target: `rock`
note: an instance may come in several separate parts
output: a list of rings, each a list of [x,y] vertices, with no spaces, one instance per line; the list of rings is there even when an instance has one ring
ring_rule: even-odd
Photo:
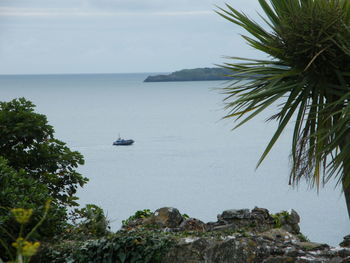
[[[207,225],[203,222],[197,219],[193,218],[191,218],[184,220],[180,225],[180,231],[190,231],[205,232],[207,229]]]
[[[208,232],[208,236],[200,237],[196,236],[190,237],[180,240],[176,246],[171,249],[166,260],[162,261],[164,263],[173,263],[177,262],[186,263],[256,263],[287,263],[291,262],[298,263],[345,263],[347,258],[346,249],[342,250],[331,250],[328,245],[310,242],[300,242],[299,238],[295,235],[299,233],[299,226],[300,218],[297,212],[293,210],[276,214],[279,220],[280,228],[275,228],[275,220],[269,213],[267,209],[255,207],[253,210],[246,209],[234,210],[227,210],[218,215],[218,221],[207,223],[206,228]],[[204,223],[198,220],[192,218],[181,223],[180,229],[199,229],[201,233],[204,230]],[[210,232],[215,233],[214,236],[210,236]]]
[[[274,241],[280,241],[284,242],[289,241],[289,242],[298,240],[298,238],[292,234],[282,229],[272,229],[270,230],[265,232],[261,234],[261,236],[267,239]]]
[[[180,239],[175,246],[171,248],[167,255],[163,258],[162,263],[254,263],[349,263],[348,257],[344,256],[335,255],[331,248],[322,244],[312,243],[295,245],[290,238],[286,238],[281,235],[277,240],[272,238],[266,239],[256,235],[243,236],[238,234],[226,236],[223,234],[221,239],[210,237],[188,237]],[[277,231],[270,232],[285,234],[285,231],[280,229]]]
[[[343,238],[344,240],[339,244],[341,247],[345,247],[350,248],[350,235],[348,235]]]
[[[206,250],[205,262],[212,263],[218,262],[223,263],[246,263],[261,262],[262,258],[260,254],[255,251],[253,253],[251,252],[256,249],[257,243],[252,240],[250,242],[246,242],[246,240],[238,238],[230,237],[232,238],[228,238],[221,242],[217,242],[211,247]]]
[[[211,231],[236,231],[240,228],[234,223],[231,224],[217,225],[216,225],[211,228]]]
[[[249,209],[240,209],[238,210],[234,209],[230,209],[232,210],[228,210],[221,212],[223,213],[218,215],[218,220],[229,221],[233,220],[234,219],[250,219],[251,216],[250,211]]]
[[[300,232],[299,221],[300,223],[300,217],[296,211],[292,209],[291,212],[284,211],[276,214],[272,216],[275,218],[277,226],[287,231],[288,232],[295,234],[299,234]]]
[[[336,258],[332,258],[329,262],[326,263],[350,263],[350,259],[343,259],[339,257],[334,257]]]
[[[304,250],[308,251],[317,250],[323,250],[328,248],[330,247],[326,244],[317,243],[313,242],[297,242],[296,245],[300,247]]]
[[[293,263],[295,262],[295,258],[291,257],[281,256],[271,256],[269,257],[261,263]]]
[[[328,258],[327,261],[326,261],[322,259],[318,259],[312,256],[308,256],[310,257],[302,257],[295,259],[294,263],[329,263],[329,262]]]
[[[350,249],[346,248],[338,249],[340,248],[334,250],[336,251],[333,252],[337,253],[335,254],[343,258],[349,258],[350,260]]]
[[[300,233],[300,226],[299,228],[300,217],[297,212],[293,209],[292,209],[290,213],[285,219],[286,222],[285,223],[282,227],[282,228],[291,233],[298,234]]]
[[[171,228],[175,228],[179,227],[179,226],[183,220],[182,216],[179,211],[178,209],[170,207],[165,207],[157,210],[154,213],[150,218],[149,221],[150,224],[154,224],[164,228],[166,227]]]
[[[298,213],[293,209],[292,209],[289,217],[288,218],[288,223],[293,224],[299,224],[300,220],[300,217]]]
[[[276,226],[289,226],[294,232],[300,220],[299,215],[293,210],[289,213],[285,211],[271,216],[268,210],[256,207],[251,212],[247,209],[235,210],[227,210],[218,216],[218,221],[205,224],[200,220],[192,218],[184,220],[177,208],[164,207],[155,211],[150,217],[133,220],[131,225],[136,227],[128,227],[121,230],[121,237],[117,232],[115,237],[111,236],[113,243],[122,237],[128,237],[137,234],[137,239],[127,243],[125,247],[118,247],[131,258],[137,249],[145,249],[145,252],[151,254],[155,246],[161,249],[164,254],[158,254],[161,263],[350,263],[350,248],[333,248],[325,244],[310,242],[302,242],[296,235]],[[98,240],[90,240],[80,244],[83,252],[88,248],[105,254],[107,238],[103,243]],[[69,256],[76,250],[70,244],[62,255]],[[343,241],[346,245],[349,240],[350,236],[346,236]],[[160,236],[163,242],[158,242]],[[192,231],[182,233],[180,231]],[[146,242],[142,242],[144,236]],[[139,247],[140,243],[144,244]]]
[[[281,228],[288,232],[295,234],[299,234],[300,232],[300,227],[297,225],[284,224]]]
[[[183,220],[183,218],[178,209],[170,207],[164,207],[155,211],[151,216],[142,218],[138,218],[131,221],[125,226],[123,226],[123,230],[128,230],[144,228],[151,229],[163,229],[172,232],[177,231],[180,225]]]
[[[251,212],[249,209],[241,209],[237,210],[233,209],[224,211],[218,215],[218,221],[214,223],[208,223],[208,230],[219,231],[226,230],[233,231],[241,229],[257,232],[261,232],[266,231],[275,227],[274,219],[272,218],[267,209],[255,207]]]
[[[200,238],[194,239],[188,238],[184,238],[179,240],[177,245],[176,245],[165,255],[161,261],[163,263],[198,263],[205,262],[204,259],[205,254],[204,252],[207,248],[211,246],[212,241],[210,239]]]
[[[272,220],[274,219],[270,216],[269,211],[268,209],[255,207],[251,212],[251,217],[253,218],[263,220],[261,219],[268,220]]]

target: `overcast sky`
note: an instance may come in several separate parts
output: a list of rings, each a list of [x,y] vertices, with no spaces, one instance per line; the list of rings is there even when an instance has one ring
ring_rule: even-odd
[[[223,7],[226,1],[212,0],[29,0],[0,0],[0,74],[81,73],[117,73],[140,72],[168,72],[185,68],[212,66],[224,62],[223,56],[237,56],[250,57],[259,55],[246,45],[239,35],[240,31],[237,27],[221,18],[213,11],[216,5]],[[232,0],[227,2],[255,18],[258,8],[258,0]]]

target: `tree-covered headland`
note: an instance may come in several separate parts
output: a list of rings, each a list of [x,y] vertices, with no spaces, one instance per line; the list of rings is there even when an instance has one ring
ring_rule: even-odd
[[[143,82],[163,82],[184,81],[197,81],[220,80],[226,80],[233,79],[230,77],[231,71],[223,68],[198,68],[194,69],[185,69],[171,73],[166,75],[162,75],[148,76]]]

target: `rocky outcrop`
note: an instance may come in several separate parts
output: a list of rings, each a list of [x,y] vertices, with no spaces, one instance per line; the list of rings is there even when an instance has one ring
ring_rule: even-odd
[[[193,218],[189,218],[187,219],[186,219],[180,224],[179,229],[181,231],[186,231],[205,232],[209,229],[208,228],[207,224],[206,224],[200,220]]]
[[[348,235],[344,237],[344,239],[340,244],[341,247],[345,247],[350,248],[350,235]]]
[[[157,210],[154,213],[151,217],[145,219],[144,224],[154,225],[163,228],[175,228],[179,227],[179,226],[183,220],[183,218],[178,209],[169,207],[165,207]]]
[[[225,263],[281,263],[285,262],[306,263],[324,263],[328,262],[337,263],[341,263],[350,262],[350,249],[339,249],[331,248],[326,245],[307,242],[299,242],[298,239],[282,229],[283,234],[277,239],[270,239],[271,233],[259,234],[250,234],[246,236],[240,235],[234,235],[224,236],[220,239],[204,237],[197,238],[193,237],[187,237],[179,240],[176,246],[167,253],[162,262],[167,263],[218,263],[216,262]]]
[[[226,210],[217,216],[218,221],[206,223],[194,218],[184,218],[177,209],[167,207],[156,210],[150,217],[139,220],[136,225],[138,229],[155,227],[163,229],[167,232],[174,232],[172,239],[176,241],[160,262],[167,263],[257,263],[327,263],[350,263],[350,248],[333,248],[325,244],[310,242],[301,235],[299,226],[300,218],[296,211],[292,210],[288,212],[284,211],[276,214],[270,214],[268,210],[263,208]],[[348,247],[350,242],[350,236],[346,236],[342,244]],[[135,225],[135,221],[130,223]]]
[[[210,222],[207,224],[210,231],[224,231],[228,230],[232,231],[247,230],[257,232],[262,232],[274,228],[275,224],[275,220],[269,213],[267,209],[259,208],[255,207],[253,210],[245,209],[235,210],[235,209],[223,211],[222,213],[217,216],[218,220],[217,222]]]

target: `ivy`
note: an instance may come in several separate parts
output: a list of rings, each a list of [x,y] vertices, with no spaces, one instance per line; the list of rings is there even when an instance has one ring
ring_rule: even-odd
[[[114,234],[100,239],[83,242],[76,241],[64,242],[66,243],[52,246],[48,245],[41,252],[35,262],[67,263],[93,263],[97,262],[106,263],[159,263],[162,257],[174,243],[173,239],[166,233],[151,231],[134,231],[127,232],[121,231]]]
[[[135,220],[138,219],[146,218],[150,217],[153,213],[150,209],[145,209],[143,210],[139,210],[135,212],[135,214],[131,216],[127,219],[122,221],[122,225],[125,226],[127,226],[130,222]]]

